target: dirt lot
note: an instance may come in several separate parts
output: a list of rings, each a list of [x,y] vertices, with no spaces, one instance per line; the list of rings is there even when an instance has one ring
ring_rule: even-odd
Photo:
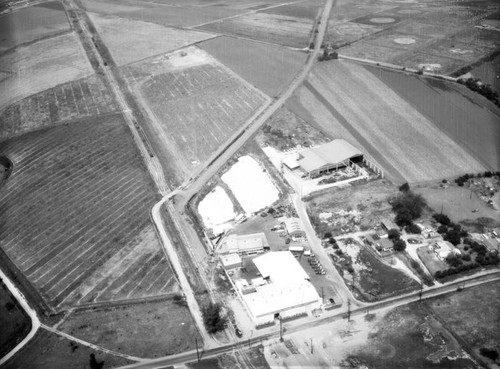
[[[358,360],[359,365],[363,364],[371,368],[399,368],[403,369],[410,368],[475,368],[474,364],[467,356],[453,336],[419,303],[415,303],[400,307],[391,311],[381,319],[369,333],[366,343],[353,352],[348,358]]]
[[[0,89],[7,92],[0,95],[0,110],[20,99],[66,82],[79,79],[93,74],[92,68],[88,60],[76,34],[70,33],[42,40],[27,46],[23,46],[0,56],[0,69],[10,72],[10,77],[0,81]]]
[[[271,97],[277,95],[292,81],[294,77],[305,62],[306,54],[290,50],[286,48],[253,41],[223,36],[207,41],[203,42],[198,45],[247,81]]]
[[[154,129],[160,130],[159,135],[163,140],[163,146],[167,143],[171,151],[175,154],[180,171],[185,174],[197,167],[206,160],[260,108],[265,101],[265,97],[260,93],[229,72],[219,64],[212,62],[207,62],[202,65],[161,74],[147,80],[140,86],[140,92],[151,117],[156,121]]]
[[[2,368],[9,369],[27,368],[50,369],[58,368],[73,369],[89,368],[89,364],[90,354],[95,354],[96,361],[100,362],[104,361],[104,368],[114,368],[119,367],[133,363],[133,362],[122,358],[89,349],[88,347],[80,345],[45,330],[41,328],[32,340],[17,354],[6,363]]]
[[[301,100],[302,105],[321,118],[316,120],[319,125],[331,135],[339,137],[338,125],[343,126],[358,142],[351,142],[377,161],[385,171],[387,177],[396,182],[413,182],[434,179],[461,174],[468,171],[477,172],[486,169],[457,143],[441,132],[438,127],[364,68],[358,65],[343,61],[318,64],[305,87],[315,97],[316,105],[308,105],[306,100]],[[314,109],[319,104],[328,111],[327,116]],[[340,137],[349,140],[350,137]]]
[[[464,348],[473,352],[477,358],[482,359],[483,363],[489,361],[478,353],[481,347],[494,348],[500,352],[500,315],[498,309],[500,305],[500,282],[495,282],[468,289],[468,288],[458,293],[441,298],[429,300],[426,303],[434,313],[437,319],[441,321],[446,327],[459,337]]]
[[[310,125],[303,119],[285,107],[281,107],[278,111],[271,116],[259,132],[257,133],[256,140],[261,147],[270,146],[280,151],[285,151],[299,146],[308,147],[317,145],[328,142],[328,140],[323,132],[319,130],[315,127]]]
[[[2,328],[2,333],[0,336],[0,357],[2,357],[18,344],[29,332],[31,328],[31,322],[29,318],[17,301],[10,293],[6,286],[0,281],[0,325]]]
[[[0,138],[16,135],[30,131],[63,123],[74,120],[116,111],[116,106],[111,95],[100,78],[95,75],[83,79],[66,83],[23,99],[12,104],[0,111]]]
[[[340,188],[336,188],[324,194],[315,196],[308,200],[308,210],[312,223],[315,228],[317,234],[321,236],[328,231],[332,232],[334,236],[342,233],[339,227],[348,223],[352,225],[351,217],[358,217],[359,230],[366,230],[379,225],[382,217],[384,217],[392,215],[392,210],[387,200],[390,196],[394,196],[397,192],[397,188],[392,186],[385,180],[377,180],[360,185],[350,185]]]
[[[96,27],[98,32],[103,39],[117,65],[121,66],[130,63],[159,54],[174,50],[215,36],[206,33],[170,28],[147,22],[132,20],[120,17],[105,16],[93,13],[89,13],[90,18]],[[124,37],[123,32],[126,28],[128,37]]]
[[[153,185],[136,150],[131,136],[120,115],[115,115],[96,118],[23,135],[18,138],[2,142],[0,153],[8,156],[14,163],[14,172],[3,186],[0,198],[0,205],[4,210],[1,220],[3,225],[0,240],[3,249],[54,308],[59,309],[84,302],[121,299],[169,293],[176,284],[168,262],[159,244],[149,219],[149,209],[157,199]]]
[[[0,53],[20,45],[47,37],[70,30],[70,26],[62,4],[57,1],[51,1],[18,10],[0,17],[0,33],[2,37],[0,40]]]
[[[461,85],[418,76],[405,74],[372,67],[367,67],[378,79],[388,86],[415,109],[434,123],[437,128],[443,131],[457,143],[469,152],[489,170],[500,170],[500,153],[497,148],[497,144],[500,140],[500,125],[498,125],[500,110],[487,100]]]
[[[169,355],[195,349],[195,337],[201,346],[202,340],[186,305],[176,303],[172,300],[164,300],[162,301],[142,303],[132,305],[103,308],[93,310],[77,311],[69,315],[59,327],[62,331],[82,339],[122,353],[138,357],[151,358]]]

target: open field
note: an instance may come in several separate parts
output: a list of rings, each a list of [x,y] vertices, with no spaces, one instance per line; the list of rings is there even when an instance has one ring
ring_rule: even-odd
[[[313,1],[307,1],[294,4],[289,4],[271,8],[261,11],[264,13],[271,14],[275,14],[293,17],[300,18],[305,18],[314,20],[318,15],[323,2]]]
[[[373,157],[384,169],[387,177],[398,182],[402,180],[412,182],[450,177],[461,173],[482,171],[486,169],[456,142],[443,133],[437,126],[364,68],[356,64],[339,60],[332,63],[322,63],[317,66],[305,86],[328,111],[330,115],[317,123],[333,137],[349,139],[340,135],[336,128],[340,124],[354,136],[360,144],[359,149]],[[310,104],[307,109],[315,109]]]
[[[62,3],[55,1],[51,1],[18,10],[0,17],[0,33],[2,36],[0,40],[0,53],[20,45],[70,30],[70,26],[63,7]]]
[[[499,122],[500,110],[483,97],[469,90],[463,85],[405,74],[372,67],[365,67],[369,71],[390,88],[415,109],[430,120],[456,142],[466,149],[489,170],[500,170],[500,150],[498,150],[498,142],[500,142],[500,127]],[[473,171],[472,166],[468,171]]]
[[[261,93],[246,84],[219,64],[207,61],[201,65],[189,68],[179,69],[171,72],[160,74],[148,79],[140,85],[141,98],[146,105],[146,109],[154,122],[153,129],[162,141],[162,146],[168,145],[170,151],[174,153],[180,172],[186,174],[206,160],[252,116],[264,103],[266,99]]]
[[[470,73],[476,78],[480,79],[485,83],[491,85],[494,90],[498,93],[500,93],[500,77],[497,72],[500,68],[500,55],[493,59],[470,70]]]
[[[417,252],[418,256],[432,276],[434,276],[436,272],[448,269],[449,265],[444,261],[440,260],[435,254],[433,250],[429,249],[429,246],[418,247]]]
[[[2,334],[0,334],[0,358],[9,352],[28,334],[31,328],[31,323],[30,319],[16,300],[11,294],[3,282],[0,281],[0,325],[2,328]]]
[[[286,48],[253,41],[224,36],[203,42],[198,45],[247,81],[271,97],[280,93],[293,79],[304,63],[307,55],[303,53],[292,51]]]
[[[330,18],[329,31],[324,42],[341,48],[338,52],[342,55],[381,62],[386,62],[416,69],[432,65],[434,71],[443,74],[450,74],[488,55],[494,50],[493,43],[468,42],[461,37],[464,32],[474,32],[488,38],[488,34],[495,35],[494,31],[473,28],[485,16],[494,11],[495,5],[493,1],[442,4],[405,2],[391,4],[383,1],[353,3],[345,0],[341,0],[336,3],[335,9]]]
[[[380,319],[370,331],[366,341],[351,353],[348,358],[359,360],[361,365],[376,369],[395,368],[399,369],[416,368],[444,368],[467,369],[476,367],[474,363],[463,350],[457,341],[419,302],[395,308]]]
[[[118,300],[166,294],[176,287],[176,282],[149,220],[149,209],[157,198],[152,183],[134,146],[133,140],[120,115],[114,115],[86,120],[68,125],[31,133],[3,142],[0,151],[14,162],[14,172],[3,186],[0,201],[3,212],[0,244],[2,248],[53,308],[58,309],[89,302]]]
[[[116,111],[116,107],[112,97],[100,78],[94,75],[83,79],[65,83],[45,91],[27,97],[8,106],[0,111],[0,138],[19,134],[38,129],[92,116],[110,113]]]
[[[449,216],[452,221],[457,222],[467,221],[467,223],[476,221],[480,218],[489,218],[495,221],[499,219],[500,212],[491,208],[473,192],[467,188],[451,185],[445,189],[441,188],[437,185],[427,185],[417,186],[413,188],[416,193],[422,194],[427,201],[428,205],[436,212],[441,212],[441,208],[444,214]],[[477,209],[477,213],[472,211]]]
[[[105,16],[94,13],[89,13],[90,18],[96,27],[98,32],[104,41],[117,65],[121,66],[127,64],[159,54],[174,50],[215,36],[205,33],[187,30],[183,30],[161,26],[156,24],[119,17]],[[123,33],[126,29],[126,38]]]
[[[0,110],[23,98],[69,81],[80,79],[94,73],[77,35],[72,33],[62,35],[42,40],[27,46],[23,46],[0,56],[0,70],[10,73],[9,77],[0,82],[0,90],[5,91],[0,96]]]
[[[248,349],[244,350],[241,354],[237,353],[229,353],[220,355],[214,358],[203,359],[199,362],[192,362],[187,364],[187,368],[198,369],[243,369],[248,368],[271,369],[263,353],[264,349],[262,345],[258,346],[254,346]]]
[[[484,362],[489,361],[478,353],[481,347],[493,348],[500,352],[500,316],[498,308],[500,305],[500,286],[499,282],[494,282],[471,288],[467,288],[459,293],[440,298],[431,299],[426,301],[426,303],[434,313],[437,319],[441,321],[446,327],[462,340],[462,344],[465,349],[474,352],[475,356],[479,358]]]
[[[260,13],[251,13],[235,18],[231,18],[197,27],[198,29],[230,36],[237,36],[280,45],[301,48],[305,48],[309,46],[309,42],[312,31],[313,19],[299,18],[283,15]]]
[[[2,367],[6,369],[31,368],[44,369],[52,369],[56,368],[73,369],[89,368],[89,364],[90,354],[94,354],[98,362],[104,361],[104,368],[115,368],[133,363],[123,358],[95,351],[85,346],[80,345],[48,331],[40,329],[31,341]]]
[[[101,345],[112,350],[138,357],[151,358],[169,355],[195,349],[195,337],[201,345],[202,339],[198,332],[188,308],[182,300],[179,304],[172,300],[159,301],[81,311],[77,311],[69,315],[58,329],[62,331],[89,342]]]

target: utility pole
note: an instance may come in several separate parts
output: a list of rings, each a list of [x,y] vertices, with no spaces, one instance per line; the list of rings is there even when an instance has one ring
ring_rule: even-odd
[[[311,352],[312,355],[313,353],[313,348],[312,337],[310,340]]]
[[[195,336],[195,343],[196,347],[197,357],[198,362],[200,362],[200,358],[198,346],[197,342],[197,338]]]
[[[352,301],[348,300],[348,309],[347,320],[350,321],[351,309],[351,302]]]
[[[280,326],[280,341],[283,342],[283,335],[282,320],[281,316],[279,316]]]
[[[323,287],[321,287],[321,292],[322,302],[324,305],[324,294]]]

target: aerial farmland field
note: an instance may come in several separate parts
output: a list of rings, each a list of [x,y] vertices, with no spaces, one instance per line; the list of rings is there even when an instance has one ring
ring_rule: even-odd
[[[198,46],[209,53],[222,63],[238,74],[247,81],[265,93],[270,96],[274,96],[281,92],[293,79],[305,61],[307,54],[290,50],[286,48],[258,42],[230,37],[223,36],[200,43]]]
[[[25,8],[19,10],[2,16],[0,16],[0,33],[2,36],[0,39],[0,53],[20,45],[70,30],[70,26],[62,3],[56,1],[52,1]]]
[[[153,122],[151,138],[153,142],[158,141],[157,145],[160,151],[169,150],[168,161],[175,160],[181,178],[206,160],[243,126],[245,122],[263,107],[268,98],[236,75],[199,49],[192,47],[165,58],[169,61],[162,66],[154,67],[152,72],[148,69],[149,61],[144,61],[127,67],[126,75],[131,84],[137,86],[135,90]],[[167,72],[169,64],[172,68]],[[158,74],[154,71],[156,67]]]
[[[0,90],[4,91],[0,96],[0,110],[20,99],[67,82],[91,75],[93,71],[77,35],[73,33],[66,34],[42,40],[26,46],[22,46],[0,56],[0,68],[11,75],[0,82]]]
[[[102,81],[96,74],[86,78],[65,83],[39,93],[29,96],[10,105],[0,111],[0,138],[19,134],[37,129],[91,116],[105,114],[116,111],[116,106],[111,95]]]
[[[466,151],[462,146],[440,130],[437,126],[379,80],[361,66],[343,61],[337,61],[332,63],[323,63],[318,65],[306,85],[309,90],[328,110],[330,115],[346,129],[360,143],[360,147],[378,162],[386,171],[387,176],[398,182],[402,180],[410,182],[432,180],[464,173],[484,171],[485,167]],[[317,122],[324,130],[334,136],[339,133],[334,120],[329,118]]]
[[[162,26],[152,23],[140,21],[119,17],[105,16],[93,13],[89,13],[90,18],[96,27],[98,32],[103,39],[110,51],[116,64],[120,66],[186,46],[215,36],[201,32],[187,30],[183,30]],[[127,35],[125,38],[122,31],[127,29]]]
[[[120,115],[107,115],[31,133],[2,142],[0,153],[13,160],[15,169],[3,187],[0,199],[2,229],[0,233],[0,246],[53,308],[59,310],[80,304],[169,294],[177,289],[176,280],[159,244],[149,218],[149,210],[156,199],[154,187],[136,150],[131,136]]]

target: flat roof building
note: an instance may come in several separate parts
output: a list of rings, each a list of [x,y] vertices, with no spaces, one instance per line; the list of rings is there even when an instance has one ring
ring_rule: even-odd
[[[317,177],[321,175],[340,168],[348,166],[353,162],[361,162],[363,159],[363,153],[346,141],[342,139],[336,139],[323,145],[303,150],[299,154],[299,158],[297,161],[302,171],[310,177]]]
[[[230,235],[223,241],[218,253],[223,254],[236,253],[240,255],[249,255],[256,254],[264,252],[264,249],[269,249],[269,244],[265,235],[262,231],[261,233],[250,234],[244,235]]]
[[[242,261],[238,253],[233,253],[231,254],[221,255],[220,258],[222,264],[225,269],[227,270],[241,267]]]
[[[282,251],[278,252],[270,252],[255,258],[253,262],[261,275],[261,278],[252,279],[252,285],[243,283],[239,280],[235,281],[238,293],[255,325],[260,325],[272,322],[278,317],[285,318],[305,314],[321,307],[321,299],[316,290],[309,280],[309,276],[289,251]]]

